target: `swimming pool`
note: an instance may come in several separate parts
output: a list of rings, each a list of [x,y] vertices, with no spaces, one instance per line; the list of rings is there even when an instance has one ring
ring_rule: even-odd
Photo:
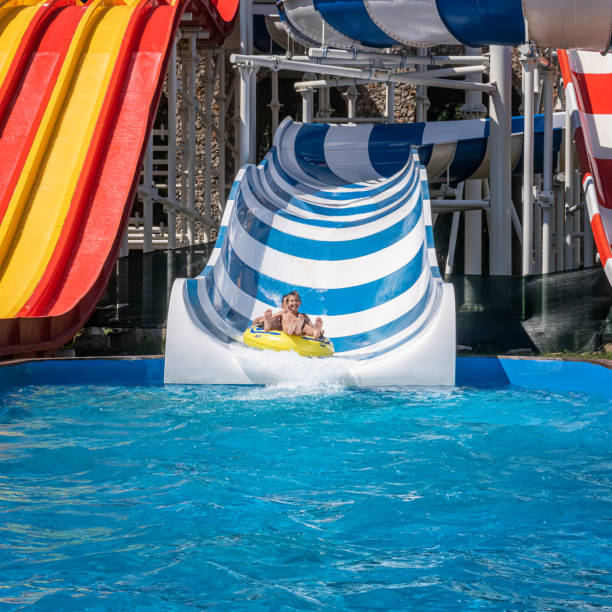
[[[612,606],[610,539],[610,396],[605,393],[607,370],[592,365],[603,378],[593,392],[566,390],[568,366],[558,366],[557,384],[548,366],[547,389],[502,385],[500,367],[510,382],[525,362],[469,362],[457,368],[465,383],[488,369],[496,388],[442,388],[348,389],[328,380],[265,387],[159,386],[160,363],[150,359],[119,363],[96,360],[67,366],[52,362],[3,369],[0,402],[0,600],[7,610],[34,603],[40,608],[181,609],[196,606],[222,610],[243,609],[550,609]],[[542,372],[524,380],[541,381]]]

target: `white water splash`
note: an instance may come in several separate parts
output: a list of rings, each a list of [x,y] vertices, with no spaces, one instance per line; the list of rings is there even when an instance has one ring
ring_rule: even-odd
[[[336,357],[322,358],[311,358],[303,357],[292,351],[264,351],[238,345],[231,347],[234,356],[241,367],[254,382],[267,385],[268,391],[277,391],[279,396],[310,394],[334,394],[349,386],[355,384],[349,370],[355,363],[348,359]]]

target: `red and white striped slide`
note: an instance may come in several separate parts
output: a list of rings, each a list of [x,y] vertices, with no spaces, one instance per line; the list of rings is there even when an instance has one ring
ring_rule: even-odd
[[[572,114],[572,124],[583,175],[583,182],[591,225],[596,245],[608,280],[612,284],[612,113],[612,54],[603,56],[599,53],[573,50],[559,50],[558,54],[566,92],[566,102]]]

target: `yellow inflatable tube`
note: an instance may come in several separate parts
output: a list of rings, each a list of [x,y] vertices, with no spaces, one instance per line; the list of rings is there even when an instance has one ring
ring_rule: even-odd
[[[309,357],[328,357],[334,355],[334,348],[332,342],[325,338],[315,339],[309,336],[299,336],[289,335],[281,331],[272,331],[266,332],[263,328],[256,326],[252,326],[245,331],[243,337],[244,344],[251,347],[259,349],[278,351],[293,351],[302,356]]]

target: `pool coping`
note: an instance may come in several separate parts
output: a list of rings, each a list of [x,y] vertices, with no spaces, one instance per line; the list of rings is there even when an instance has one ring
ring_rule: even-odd
[[[456,357],[456,388],[488,389],[515,386],[538,390],[570,393],[581,392],[612,398],[612,359],[575,359],[564,357],[470,355]],[[164,355],[144,356],[99,356],[43,358],[22,358],[0,362],[0,389],[36,385],[77,385],[164,386]]]

